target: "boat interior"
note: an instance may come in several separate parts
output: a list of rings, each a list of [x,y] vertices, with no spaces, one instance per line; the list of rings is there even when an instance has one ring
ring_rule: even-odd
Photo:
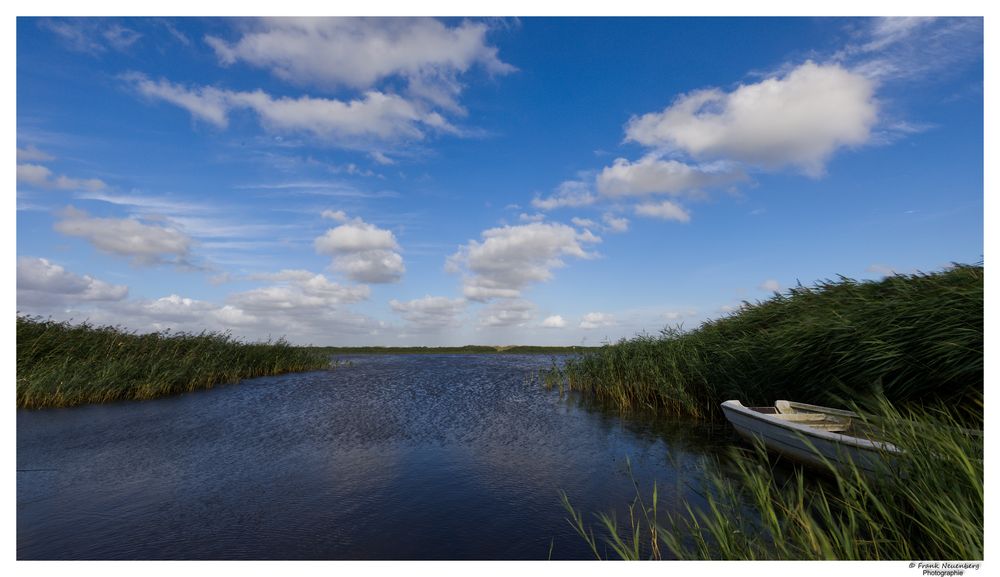
[[[852,428],[852,418],[847,414],[835,414],[831,412],[822,412],[805,409],[799,404],[793,404],[787,401],[777,401],[773,407],[748,407],[753,411],[774,416],[786,421],[798,423],[817,429],[833,432],[844,433]]]

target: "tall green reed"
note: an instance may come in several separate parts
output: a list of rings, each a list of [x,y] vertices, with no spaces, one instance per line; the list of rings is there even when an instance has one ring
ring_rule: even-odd
[[[574,529],[586,541],[596,557],[754,560],[759,559],[841,560],[926,559],[983,559],[984,547],[983,436],[964,426],[982,412],[979,405],[901,410],[882,399],[871,409],[869,420],[883,431],[884,439],[905,450],[901,455],[885,459],[876,474],[867,473],[852,463],[827,467],[820,476],[814,470],[780,464],[758,444],[753,450],[736,452],[726,466],[717,461],[705,467],[702,485],[695,489],[705,496],[705,506],[696,508],[687,503],[657,503],[657,489],[654,483],[651,500],[644,502],[639,487],[624,525],[607,513],[596,513],[598,534],[563,493],[562,501]]]
[[[328,356],[292,346],[283,340],[255,343],[243,342],[226,333],[204,332],[197,334],[163,332],[139,334],[116,327],[66,323],[18,315],[17,320],[17,406],[24,408],[54,407],[132,399],[147,399],[229,383],[245,378],[324,368],[330,365]]]
[[[717,416],[719,402],[732,398],[755,404],[770,403],[777,397],[819,404],[883,395],[897,402],[920,404],[934,400],[961,402],[983,392],[984,267],[958,264],[944,271],[928,274],[896,275],[879,281],[827,280],[810,287],[799,286],[762,302],[744,303],[738,311],[689,331],[668,327],[659,336],[642,335],[586,352],[550,374],[547,385],[576,390],[626,409],[653,409],[662,413],[703,417]]]

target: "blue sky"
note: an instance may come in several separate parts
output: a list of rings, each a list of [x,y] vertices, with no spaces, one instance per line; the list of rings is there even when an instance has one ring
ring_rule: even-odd
[[[983,252],[983,31],[981,19],[710,18],[332,19],[106,19],[18,18],[17,31],[17,307],[23,313],[120,325],[136,330],[225,330],[250,339],[285,336],[292,342],[336,345],[595,344],[682,323],[688,328],[790,287],[839,276],[868,279],[980,261]]]

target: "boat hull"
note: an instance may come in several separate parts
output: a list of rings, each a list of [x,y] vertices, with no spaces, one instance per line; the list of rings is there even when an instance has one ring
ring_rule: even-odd
[[[783,420],[780,415],[762,413],[744,406],[738,401],[726,401],[722,406],[724,414],[740,435],[750,440],[758,439],[770,450],[804,464],[821,468],[849,468],[851,463],[869,474],[885,470],[886,459],[900,451],[892,445],[839,433],[815,429],[807,425]]]

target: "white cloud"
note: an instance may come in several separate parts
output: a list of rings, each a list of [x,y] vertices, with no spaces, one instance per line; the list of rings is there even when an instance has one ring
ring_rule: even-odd
[[[579,207],[593,204],[598,198],[593,194],[589,183],[577,180],[567,181],[560,184],[553,195],[547,198],[536,197],[530,202],[534,207],[541,210],[551,210],[563,207]]]
[[[429,330],[457,326],[460,321],[459,315],[464,311],[466,304],[465,299],[451,299],[444,297],[435,297],[428,295],[423,298],[406,301],[391,300],[389,304],[393,311],[400,314],[413,330]]]
[[[123,52],[127,50],[141,38],[142,34],[114,22],[109,23],[106,19],[96,18],[44,19],[39,21],[39,26],[48,30],[56,35],[71,50],[97,55],[104,53],[110,48]]]
[[[878,118],[878,107],[874,94],[875,84],[867,77],[836,65],[819,65],[808,61],[781,77],[771,77],[754,84],[742,85],[728,93],[718,89],[699,90],[681,96],[663,111],[632,118],[626,126],[627,140],[662,150],[683,152],[695,158],[726,159],[771,169],[793,166],[812,176],[821,175],[829,158],[840,148],[865,145]]]
[[[591,312],[584,315],[579,326],[580,328],[589,330],[590,329],[615,325],[615,320],[612,314],[597,312]]]
[[[545,215],[540,213],[530,214],[524,213],[519,214],[519,221],[524,222],[539,222],[544,221]]]
[[[781,287],[780,283],[776,280],[772,279],[768,279],[759,285],[759,289],[769,292],[776,292],[780,291]]]
[[[365,300],[370,297],[370,288],[364,285],[347,286],[331,281],[323,275],[304,270],[283,270],[276,273],[253,275],[244,279],[269,282],[266,286],[228,295],[222,303],[197,300],[176,294],[154,299],[120,299],[114,302],[95,302],[100,284],[89,283],[90,292],[83,290],[84,282],[49,270],[48,275],[57,279],[44,282],[44,273],[19,276],[19,283],[26,286],[49,286],[49,292],[31,302],[35,310],[22,312],[45,312],[60,318],[88,318],[92,323],[120,325],[136,331],[160,331],[168,329],[193,332],[210,331],[230,331],[238,337],[253,339],[273,339],[286,335],[296,344],[346,344],[369,343],[387,328],[386,324],[344,308],[349,304]],[[56,286],[63,292],[89,296],[90,300],[85,302],[79,297],[58,299],[52,296]],[[41,293],[23,286],[19,288],[19,308],[25,295],[38,297]],[[114,291],[103,290],[107,297],[117,297],[123,288],[114,286]],[[49,303],[47,310],[35,301]],[[60,303],[66,305],[56,308],[51,305]],[[40,263],[29,263],[38,268]]]
[[[292,310],[300,312],[321,309],[333,309],[343,304],[366,300],[370,295],[370,289],[367,285],[345,286],[329,280],[323,275],[304,270],[283,270],[277,273],[262,275],[254,275],[253,279],[273,281],[277,284],[233,294],[226,301],[240,309],[255,314],[266,314],[272,311],[287,311]]]
[[[61,212],[60,219],[53,227],[60,233],[85,239],[100,250],[113,254],[130,257],[136,264],[153,264],[165,261],[164,256],[173,256],[172,262],[185,263],[192,242],[190,237],[174,228],[145,224],[136,219],[130,218],[123,219],[90,217],[87,213],[70,206]]]
[[[501,299],[490,304],[480,312],[479,327],[499,327],[524,326],[533,319],[534,304],[524,299]]]
[[[635,207],[635,214],[639,215],[667,220],[674,220],[680,222],[686,222],[690,221],[690,214],[682,207],[675,203],[668,200],[665,200],[658,203],[646,203],[640,204]]]
[[[694,195],[707,188],[723,186],[746,180],[746,175],[740,170],[724,164],[693,166],[674,160],[663,160],[651,153],[634,163],[622,158],[616,159],[612,166],[604,168],[597,178],[597,188],[601,194],[613,197],[644,196],[655,194],[666,194],[674,196],[687,195]]]
[[[213,87],[186,87],[164,80],[154,81],[137,72],[123,75],[124,80],[143,96],[164,101],[185,109],[198,119],[222,128],[228,127],[230,111],[247,108],[256,114],[262,127],[271,132],[286,133],[304,133],[329,143],[355,147],[369,145],[374,141],[393,142],[401,140],[419,140],[424,138],[428,130],[457,133],[456,129],[439,113],[425,110],[402,97],[373,90],[364,93],[361,98],[348,101],[304,96],[298,98],[284,97],[275,98],[263,91],[243,92],[218,89]]]
[[[64,190],[83,190],[96,191],[106,188],[106,184],[98,179],[79,179],[67,177],[63,175],[56,176],[45,166],[35,164],[26,163],[17,165],[16,173],[17,181],[41,188]]]
[[[558,315],[553,315],[544,319],[541,326],[545,328],[563,328],[567,326],[567,322],[562,316]]]
[[[209,35],[205,40],[215,51],[221,64],[230,65],[240,61],[269,70],[278,77],[291,83],[331,89],[342,87],[365,90],[393,77],[405,79],[412,96],[449,109],[459,110],[455,100],[461,90],[457,77],[477,64],[492,74],[503,74],[513,71],[513,67],[497,58],[497,48],[487,45],[488,26],[467,20],[455,26],[448,26],[437,20],[428,18],[268,18],[253,22],[237,41],[231,42]]]
[[[127,286],[110,284],[87,275],[81,276],[68,271],[62,267],[43,258],[19,257],[17,261],[17,297],[18,307],[27,306],[42,310],[69,302],[90,301],[118,301],[126,298],[128,291]]]
[[[18,163],[51,161],[55,159],[55,157],[40,150],[33,145],[29,145],[25,148],[17,148],[17,161]]]
[[[698,312],[693,309],[687,309],[685,310],[678,310],[668,311],[663,314],[664,318],[671,321],[678,320],[687,317],[692,317]]]
[[[977,18],[886,17],[865,19],[855,40],[836,53],[832,60],[845,64],[855,72],[881,82],[930,80],[937,81],[981,60],[983,53],[983,19]]]
[[[620,233],[627,232],[629,228],[629,220],[624,217],[619,217],[611,213],[606,213],[602,215],[602,219],[605,224],[605,230],[614,233]]]
[[[398,281],[405,272],[405,268],[402,257],[396,251],[400,248],[392,232],[356,218],[329,230],[313,241],[316,251],[333,257],[333,267],[355,281],[372,283],[386,283]]]
[[[161,100],[173,104],[186,110],[196,118],[214,125],[220,128],[228,127],[228,112],[231,106],[228,101],[230,92],[212,87],[186,88],[163,79],[154,81],[139,73],[129,73],[122,76],[123,80],[130,85],[140,94],[148,98]]]
[[[547,281],[552,278],[552,270],[565,265],[563,258],[570,257],[588,259],[597,256],[585,250],[583,245],[600,242],[599,238],[588,231],[580,232],[567,225],[556,223],[533,223],[522,225],[493,228],[482,232],[483,242],[471,240],[448,259],[447,268],[453,272],[465,270],[463,293],[467,299],[485,301],[495,298],[516,298],[530,284]]]
[[[350,220],[344,211],[340,210],[335,211],[329,210],[325,210],[321,213],[321,217],[333,220],[344,223]]]
[[[603,232],[618,233],[628,232],[630,222],[627,218],[618,216],[611,212],[607,212],[602,215],[603,224],[590,219],[574,217],[570,221],[576,226],[587,229],[595,229]]]

